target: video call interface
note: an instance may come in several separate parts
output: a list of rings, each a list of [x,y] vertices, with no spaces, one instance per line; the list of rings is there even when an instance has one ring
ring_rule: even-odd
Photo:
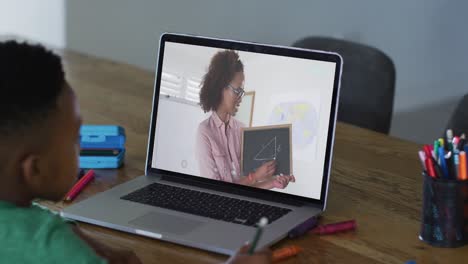
[[[324,168],[336,64],[330,62],[209,47],[171,42],[166,42],[163,57],[154,142],[152,166],[154,168],[222,181],[310,198],[320,199]]]

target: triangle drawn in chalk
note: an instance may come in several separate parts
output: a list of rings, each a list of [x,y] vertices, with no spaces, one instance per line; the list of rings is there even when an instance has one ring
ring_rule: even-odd
[[[260,151],[255,155],[254,160],[259,161],[272,160],[276,159],[277,153],[277,142],[276,137],[273,137],[268,143],[262,147]]]

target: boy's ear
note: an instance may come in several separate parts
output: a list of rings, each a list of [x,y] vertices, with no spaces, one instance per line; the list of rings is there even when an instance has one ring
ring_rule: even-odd
[[[39,188],[40,188],[42,179],[41,175],[41,171],[40,160],[39,156],[32,154],[28,155],[26,158],[22,160],[20,168],[21,169],[21,173],[23,180],[30,192],[35,193],[36,193]]]

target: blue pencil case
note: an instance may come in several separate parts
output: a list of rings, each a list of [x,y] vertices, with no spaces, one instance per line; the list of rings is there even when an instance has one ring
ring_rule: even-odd
[[[114,125],[82,125],[80,129],[80,143],[82,149],[124,149],[126,140],[125,131],[123,127]]]
[[[92,168],[96,169],[109,168],[119,168],[123,163],[125,155],[125,145],[126,139],[124,127],[113,125],[82,125],[80,129],[80,146],[82,151],[87,150],[93,150],[99,152],[99,150],[117,150],[120,152],[116,155],[80,155],[79,162],[81,168]]]
[[[123,150],[116,156],[80,156],[79,160],[79,164],[80,168],[87,169],[103,169],[107,168],[112,169],[118,168],[122,166],[124,161],[125,154],[125,150]]]

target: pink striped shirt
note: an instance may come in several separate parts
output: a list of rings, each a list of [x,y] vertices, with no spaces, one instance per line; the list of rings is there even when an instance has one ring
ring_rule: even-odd
[[[196,142],[196,155],[199,163],[200,175],[203,177],[230,182],[236,182],[242,177],[240,169],[241,133],[241,128],[246,126],[231,116],[226,125],[214,111],[209,118],[201,122],[198,128]]]

